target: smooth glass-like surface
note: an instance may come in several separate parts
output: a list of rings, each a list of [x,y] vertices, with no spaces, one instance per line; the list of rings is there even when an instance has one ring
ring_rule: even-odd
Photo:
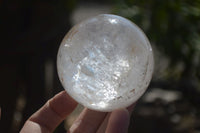
[[[93,110],[106,111],[111,111],[115,109],[126,107],[135,102],[145,91],[151,79],[154,65],[152,49],[148,40],[142,31],[134,24],[130,21],[122,17],[114,15],[102,14],[84,21],[74,26],[67,34],[64,38],[60,46],[57,59],[57,65],[59,77],[62,84],[66,91],[79,103]]]

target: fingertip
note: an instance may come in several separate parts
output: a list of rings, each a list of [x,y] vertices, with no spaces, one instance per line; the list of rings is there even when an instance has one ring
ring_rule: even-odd
[[[85,108],[74,122],[73,124],[69,130],[72,133],[77,133],[81,132],[86,133],[92,133],[97,131],[100,125],[103,121],[106,116],[107,113],[103,112],[100,112],[92,110]]]
[[[49,106],[57,113],[62,117],[64,117],[69,114],[74,110],[77,105],[77,102],[72,98],[68,95],[66,91],[63,91],[59,93],[50,100],[49,101]]]
[[[112,112],[114,113],[126,115],[129,115],[129,113],[128,109],[124,108],[119,109]]]
[[[129,120],[130,114],[128,110],[129,109],[124,108],[120,109],[113,111],[113,114],[110,114],[114,116],[113,117],[118,119],[122,121],[126,121]]]
[[[108,122],[108,127],[107,125],[106,133],[125,133],[129,130],[128,129],[130,118],[130,114],[128,110],[126,109],[120,109],[113,111],[111,114],[110,118]]]

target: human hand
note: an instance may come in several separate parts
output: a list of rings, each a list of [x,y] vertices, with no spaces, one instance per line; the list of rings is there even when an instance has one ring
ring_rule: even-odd
[[[68,132],[69,133],[126,133],[128,129],[130,114],[132,112],[134,105],[132,105],[126,109],[122,109],[116,110],[110,113],[94,111],[86,108],[82,111],[78,118],[75,121]],[[47,101],[47,103],[29,118],[24,125],[20,132],[21,133],[49,133],[53,132],[58,125],[74,110],[77,105],[76,101],[75,101],[64,91],[62,91],[55,96],[51,99]]]

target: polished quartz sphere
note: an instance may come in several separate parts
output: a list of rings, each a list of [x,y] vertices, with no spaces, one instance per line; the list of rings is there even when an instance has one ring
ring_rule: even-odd
[[[147,88],[150,82],[152,76],[154,63],[153,56],[153,52],[150,44],[147,38],[140,28],[130,21],[120,16],[107,14],[102,14],[86,20],[74,26],[67,34],[64,38],[60,46],[57,57],[57,67],[60,80],[67,93],[79,103],[88,108],[93,110],[104,111],[108,112],[117,109],[126,107],[130,105],[140,98]]]

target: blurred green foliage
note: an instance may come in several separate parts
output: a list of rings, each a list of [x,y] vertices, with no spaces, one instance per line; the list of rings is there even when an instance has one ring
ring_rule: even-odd
[[[200,66],[200,0],[165,0],[167,1],[159,0],[123,0],[125,1],[119,0],[115,0],[117,3],[115,7],[114,12],[131,20],[142,28],[147,35],[152,44],[155,44],[158,49],[167,56],[170,60],[170,68],[173,72],[179,64],[182,69],[178,78],[182,78],[185,77],[196,80],[200,81],[200,70],[199,72]],[[170,78],[174,77],[175,78],[173,74],[169,73]]]

